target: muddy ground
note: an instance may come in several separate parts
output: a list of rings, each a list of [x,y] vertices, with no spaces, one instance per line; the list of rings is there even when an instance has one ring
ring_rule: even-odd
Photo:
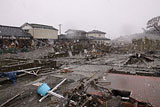
[[[8,107],[56,107],[56,105],[62,100],[52,96],[50,96],[46,98],[43,102],[38,102],[38,100],[42,97],[36,93],[37,87],[32,85],[33,84],[39,82],[44,82],[46,83],[52,88],[61,81],[65,78],[68,80],[55,91],[56,92],[62,95],[63,95],[69,90],[76,86],[81,79],[87,77],[89,77],[95,73],[101,73],[101,77],[103,78],[107,78],[107,74],[110,69],[114,69],[118,71],[129,72],[135,76],[136,76],[136,73],[140,72],[144,72],[153,73],[157,71],[157,69],[153,69],[149,66],[156,67],[160,67],[160,60],[157,58],[154,59],[154,62],[147,63],[147,65],[145,64],[134,64],[126,66],[124,66],[124,64],[130,55],[128,54],[106,54],[105,56],[94,59],[87,61],[84,56],[80,55],[70,57],[52,58],[54,59],[51,59],[56,61],[62,65],[59,69],[54,69],[48,74],[41,75],[35,76],[27,74],[27,75],[17,78],[17,82],[14,86],[10,81],[6,80],[0,82],[0,104],[4,103],[6,101],[17,94],[20,93],[21,95],[16,98],[12,101],[6,104],[5,106]],[[2,62],[4,58],[22,58],[31,59],[29,60],[44,58],[42,57],[47,56],[48,52],[51,52],[51,48],[47,49],[42,49],[36,50],[32,52],[26,53],[21,53],[13,55],[11,54],[3,55],[2,54],[0,58]],[[71,69],[74,72],[63,73],[59,73],[60,70],[67,67]],[[155,93],[159,96],[160,96],[160,87],[158,90],[159,85],[157,82],[157,88],[155,84],[154,87],[157,91],[150,92],[150,94]],[[155,106],[160,106],[159,98],[158,101],[152,101],[149,102]],[[112,77],[109,76],[106,80],[107,81],[113,82],[116,80],[112,81]],[[160,81],[159,77],[153,77],[158,81]],[[117,88],[115,85],[115,87],[110,86],[107,88]],[[134,84],[135,88],[137,88],[136,83]],[[152,78],[152,75],[148,77]],[[143,91],[143,89],[140,90]]]

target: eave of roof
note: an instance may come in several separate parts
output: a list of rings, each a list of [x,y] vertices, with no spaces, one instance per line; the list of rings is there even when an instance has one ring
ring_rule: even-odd
[[[37,28],[48,29],[57,30],[58,32],[58,29],[57,29],[52,26],[40,24],[29,23],[25,23],[25,24],[20,27],[22,27],[26,25],[29,25],[33,28]]]
[[[64,32],[66,33],[70,31],[74,31],[87,33],[86,31],[82,30],[69,29],[66,31]]]
[[[105,34],[107,33],[97,30],[91,30],[93,31],[89,31],[88,34],[95,33],[101,34]]]
[[[24,31],[19,27],[10,26],[0,25],[0,29],[1,33],[0,31],[0,36],[10,36],[23,37],[33,37],[28,33],[27,33]]]

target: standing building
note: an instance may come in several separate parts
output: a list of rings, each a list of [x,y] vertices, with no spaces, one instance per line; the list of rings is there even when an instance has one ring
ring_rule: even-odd
[[[12,47],[14,44],[14,47],[19,48],[21,48],[25,46],[28,47],[31,45],[31,40],[33,37],[28,33],[24,31],[19,27],[8,26],[0,25],[0,47],[1,49],[5,48],[7,49],[8,47]]]
[[[67,34],[65,35],[66,37],[64,38],[69,39],[78,40],[82,40],[86,39],[86,36],[87,32],[82,30],[78,30],[70,29],[65,32]]]
[[[87,31],[87,36],[88,40],[93,42],[96,43],[105,44],[110,42],[110,39],[106,38],[105,35],[107,33],[97,30],[93,30],[88,32]]]
[[[107,33],[97,30],[91,30],[93,31],[89,31],[87,34],[87,36],[92,37],[105,38],[105,34]]]
[[[46,40],[50,39],[54,40],[58,39],[58,30],[55,28],[51,26],[39,24],[34,24],[26,23],[22,25],[21,28],[25,31],[29,33],[36,39],[46,39]]]

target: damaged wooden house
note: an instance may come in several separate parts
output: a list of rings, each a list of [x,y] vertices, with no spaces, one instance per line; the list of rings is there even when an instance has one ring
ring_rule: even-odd
[[[143,33],[140,33],[135,35],[137,38],[132,39],[132,49],[136,51],[137,52],[146,51],[144,52],[148,51],[152,51],[155,50],[160,49],[160,16],[156,16],[158,17],[155,17],[149,20],[147,23],[146,30],[145,28]]]
[[[20,27],[7,26],[1,25],[0,26],[0,48],[3,50],[7,50],[11,48],[15,48],[18,49],[16,48],[30,47],[31,45],[31,41],[33,37],[28,33],[23,31]]]

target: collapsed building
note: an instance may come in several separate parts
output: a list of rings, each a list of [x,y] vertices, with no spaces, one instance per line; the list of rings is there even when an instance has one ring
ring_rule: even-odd
[[[136,53],[141,52],[152,51],[158,49],[160,49],[160,29],[159,31],[160,27],[160,16],[156,16],[158,17],[155,17],[151,19],[146,23],[146,27],[144,29],[143,27],[143,32],[141,33],[137,33],[129,35],[121,36],[116,39],[112,40],[111,43],[111,44],[115,51],[119,51],[115,53],[117,53],[121,51],[121,52],[126,53],[124,52],[129,53]]]
[[[133,47],[131,47],[135,50],[140,52],[141,51],[150,51],[158,49],[160,49],[160,39],[156,38],[156,39],[153,38],[149,39],[148,37],[144,37],[144,38],[137,39],[133,39],[132,42]]]

